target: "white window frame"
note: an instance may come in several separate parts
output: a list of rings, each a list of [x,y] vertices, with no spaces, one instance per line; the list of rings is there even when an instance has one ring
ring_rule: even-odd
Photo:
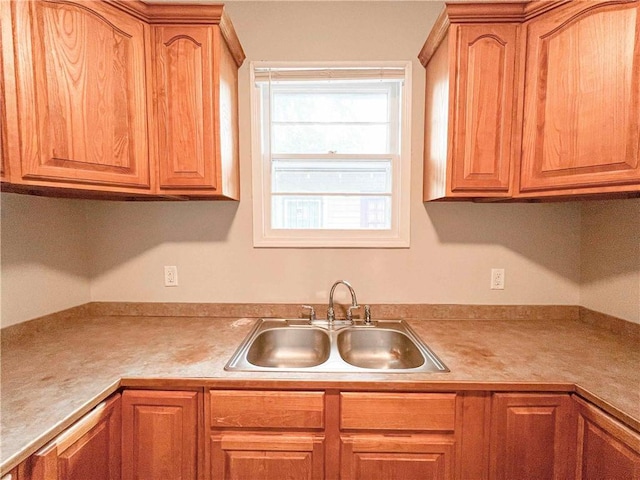
[[[410,206],[411,136],[411,91],[412,65],[411,61],[388,62],[274,62],[255,61],[250,63],[250,95],[251,109],[253,221],[253,237],[254,247],[327,248],[408,248],[410,244]],[[271,229],[271,169],[269,153],[262,153],[261,125],[262,119],[260,91],[256,86],[256,69],[273,68],[322,68],[330,68],[404,68],[404,85],[402,89],[399,161],[392,162],[392,224],[390,230],[339,230],[317,229]]]

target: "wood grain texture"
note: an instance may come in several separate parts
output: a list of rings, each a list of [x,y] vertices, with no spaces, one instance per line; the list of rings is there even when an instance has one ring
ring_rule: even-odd
[[[374,479],[379,480],[414,479],[418,480],[435,479],[443,480],[453,478],[454,450],[454,440],[451,436],[420,435],[393,436],[356,434],[342,436],[341,466],[341,479],[350,480],[365,480]]]
[[[518,93],[517,60],[520,27],[516,24],[451,24],[443,40],[433,51],[426,66],[424,171],[424,201],[448,198],[509,198],[513,192],[515,164],[519,158],[515,124],[517,117]]]
[[[31,457],[18,468],[18,479],[25,480],[120,480],[121,476],[121,395],[117,394],[98,406],[52,442]]]
[[[237,89],[237,69],[246,59],[233,26],[222,5],[151,5],[136,1],[33,0],[2,2],[3,25],[16,25],[12,32],[2,28],[3,74],[18,81],[2,83],[6,91],[0,93],[18,100],[3,102],[0,114],[0,177],[11,191],[22,193],[38,192],[43,195],[97,198],[146,198],[183,199],[187,197],[239,200]],[[12,76],[12,54],[6,35],[16,46],[16,75]]]
[[[216,77],[216,103],[218,112],[215,118],[218,123],[219,141],[217,145],[219,149],[220,168],[218,169],[219,181],[221,192],[225,198],[240,200],[239,118],[238,113],[239,109],[238,96],[238,67],[232,51],[222,35],[218,42],[216,56],[219,60],[216,65],[217,72]]]
[[[18,467],[18,478],[22,480],[24,479],[31,480],[58,480],[57,451],[55,444],[50,444],[30,457]]]
[[[4,164],[8,162],[7,145],[7,130],[6,107],[6,103],[4,65],[4,48],[12,48],[12,46],[3,46],[3,30],[7,30],[10,23],[10,17],[4,13],[5,7],[0,7],[4,10],[0,12],[0,97],[0,180],[4,181],[8,174],[8,169]],[[5,8],[8,10],[8,6]]]
[[[58,438],[57,442],[58,454],[58,480],[120,480],[121,473],[121,396],[117,394],[98,407]]]
[[[340,426],[341,430],[350,429],[408,431],[453,431],[455,426],[455,394],[379,393],[342,392],[340,396],[341,400],[341,421]]]
[[[574,478],[574,464],[566,459],[575,458],[576,451],[575,432],[575,416],[570,395],[552,394],[494,394],[492,402],[490,457],[490,471],[489,478],[498,479],[542,480],[547,479]]]
[[[600,188],[604,191],[624,191],[628,188],[640,185],[640,72],[640,2],[574,2],[539,16],[528,25],[522,161],[520,188],[524,194],[547,190]]]
[[[324,427],[324,392],[298,391],[254,391],[212,390],[209,394],[210,400],[211,426],[217,428],[235,427],[246,428],[268,428],[293,429],[297,428],[318,429]]]
[[[576,478],[583,479],[633,479],[640,478],[640,434],[631,430],[609,416],[596,407],[575,396],[574,397],[577,406],[578,418],[577,437],[578,441],[577,450]]]
[[[457,396],[455,436],[456,440],[456,471],[455,478],[464,479],[485,480],[489,478],[489,456],[491,413],[491,395],[487,392],[467,392]]]
[[[450,84],[455,82],[450,69],[449,51],[451,43],[448,33],[444,39],[431,57],[426,69],[425,106],[424,172],[423,185],[423,200],[427,201],[441,198],[446,195],[447,175],[447,165],[449,161],[449,119],[453,101],[450,89]]]
[[[421,50],[418,55],[418,58],[422,65],[426,68],[435,53],[445,39],[449,30],[450,22],[446,7],[444,8],[436,20]]]
[[[154,59],[149,66],[154,73],[154,117],[152,122],[156,143],[153,147],[154,155],[158,160],[160,193],[239,200],[239,146],[237,64],[218,25],[206,25],[190,26],[186,25],[170,26],[154,26]]]
[[[12,15],[11,11],[12,7],[11,2],[3,1],[0,4],[0,75],[1,83],[0,92],[2,104],[0,108],[0,139],[1,145],[0,149],[2,173],[0,180],[4,182],[11,182],[13,177],[20,175],[20,145],[18,129],[18,117],[15,70],[13,34]],[[3,183],[3,190],[6,184]]]
[[[0,480],[18,480],[18,470],[17,468],[9,472],[3,476],[2,476]]]
[[[482,192],[483,196],[498,194],[510,195],[513,164],[517,158],[512,145],[512,129],[514,122],[514,107],[516,103],[516,55],[518,44],[518,26],[514,24],[494,25],[464,25],[456,28],[456,71],[455,102],[452,135],[452,148],[450,189],[452,193],[468,191]]]
[[[155,126],[158,144],[156,152],[159,169],[159,185],[161,189],[216,188],[216,140],[214,118],[214,37],[213,26],[158,26],[153,28],[154,46],[153,66],[154,70],[156,117]]]
[[[149,187],[149,178],[146,126],[144,59],[145,25],[135,19],[120,15],[110,7],[100,2],[79,2],[35,1],[14,3],[15,44],[17,49],[18,97],[22,146],[22,174],[24,179],[57,180],[112,185]]]
[[[230,432],[211,436],[212,463],[211,478],[226,479],[299,480],[321,480],[324,476],[324,436],[315,434],[299,434],[281,433],[275,434],[243,432]]]
[[[224,10],[224,4],[199,4],[195,3],[185,4],[153,4],[129,0],[105,0],[124,12],[148,23],[154,25],[170,24],[177,25],[218,25],[225,41],[229,46],[234,58],[237,68],[241,66],[246,57],[234,27],[229,17]]]
[[[144,391],[128,390],[123,393],[122,402],[122,440],[123,444],[122,475],[123,480],[181,479],[186,480],[198,478],[198,439],[202,435],[199,424],[198,392],[184,391]]]

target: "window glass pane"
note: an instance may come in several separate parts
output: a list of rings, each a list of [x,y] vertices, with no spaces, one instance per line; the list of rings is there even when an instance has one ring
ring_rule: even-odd
[[[273,195],[272,200],[272,229],[315,229],[338,230],[387,230],[391,228],[391,196],[318,196]]]
[[[280,160],[274,159],[272,165],[272,192],[278,193],[391,193],[392,168],[391,159],[379,161],[374,160],[368,161],[330,160],[317,159],[301,160]]]
[[[388,124],[359,124],[355,125],[341,124],[272,124],[272,152],[279,154],[292,154],[296,153],[305,154],[321,153],[325,154],[331,152],[346,154],[384,154],[389,153],[389,129]]]
[[[272,122],[283,122],[342,123],[347,122],[382,123],[388,121],[388,95],[386,91],[378,92],[368,92],[363,88],[364,92],[353,91],[313,91],[322,88],[310,83],[304,91],[274,91],[272,101]]]

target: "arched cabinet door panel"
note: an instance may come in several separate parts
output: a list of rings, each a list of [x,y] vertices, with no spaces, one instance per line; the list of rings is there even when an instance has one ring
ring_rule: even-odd
[[[514,166],[518,159],[516,119],[517,95],[517,58],[520,26],[516,23],[493,23],[480,17],[473,23],[450,23],[442,40],[437,39],[438,28],[434,28],[420,55],[420,59],[426,69],[425,141],[424,152],[424,200],[463,198],[509,198],[513,193]],[[446,10],[437,22],[445,22]]]
[[[149,158],[148,154],[145,67],[145,37],[149,27],[143,22],[131,16],[125,15],[105,3],[94,1],[49,1],[12,2],[18,85],[18,103],[21,152],[21,179],[37,181],[58,181],[85,184],[149,188]]]
[[[597,187],[640,186],[640,66],[640,2],[571,2],[530,21],[527,27],[526,62],[521,182],[520,189],[524,194],[548,190],[581,189]]]

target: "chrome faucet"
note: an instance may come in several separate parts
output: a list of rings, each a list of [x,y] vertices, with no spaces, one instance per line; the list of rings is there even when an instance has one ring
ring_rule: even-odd
[[[343,284],[348,288],[351,295],[352,303],[347,312],[346,319],[349,323],[353,321],[353,317],[352,310],[359,308],[355,292],[351,285],[347,281],[341,280],[337,280],[333,285],[330,291],[329,302],[327,314],[327,320],[331,325],[335,320],[334,302],[333,300],[334,292],[336,288],[339,284]]]

